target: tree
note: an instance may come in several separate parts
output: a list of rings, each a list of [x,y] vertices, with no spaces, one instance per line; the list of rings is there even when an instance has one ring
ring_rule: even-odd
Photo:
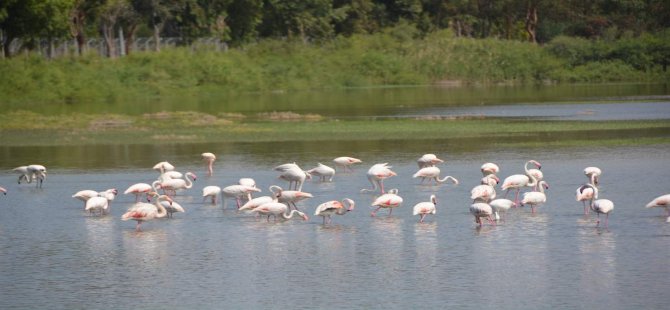
[[[125,0],[107,0],[103,5],[98,8],[98,14],[100,22],[100,32],[105,42],[107,56],[114,59],[117,55],[115,43],[115,27],[116,27],[120,17],[130,8],[129,3]]]
[[[173,11],[175,11],[178,6],[177,1],[161,0],[131,0],[131,4],[134,10],[139,14],[140,18],[144,20],[152,31],[155,44],[154,51],[160,51],[160,33],[162,32],[166,22],[173,16]]]
[[[306,42],[310,39],[319,39],[329,37],[334,34],[334,29],[332,24],[333,18],[333,9],[331,1],[325,0],[265,0],[264,6],[266,10],[261,28],[261,35],[266,36],[285,36],[290,39],[297,33],[302,41]]]

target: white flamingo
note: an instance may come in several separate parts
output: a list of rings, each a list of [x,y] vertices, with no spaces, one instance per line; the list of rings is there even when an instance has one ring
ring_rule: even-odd
[[[278,202],[285,203],[289,206],[295,208],[293,209],[299,210],[296,204],[301,201],[306,199],[313,198],[313,195],[310,193],[300,191],[284,190],[280,187],[275,185],[271,185],[269,189],[278,200]]]
[[[292,186],[295,182],[295,190],[301,191],[303,183],[307,179],[311,179],[311,174],[301,169],[297,164],[293,163],[289,163],[281,165],[274,168],[275,172],[276,171],[282,172],[278,178],[286,180],[290,183],[288,189],[293,189]]]
[[[480,226],[484,225],[483,224],[481,219],[484,218],[488,219],[488,220],[491,225],[495,225],[492,215],[493,215],[493,210],[491,206],[487,203],[482,202],[473,203],[469,208],[470,213],[474,216],[476,223]]]
[[[221,190],[222,196],[223,205],[223,209],[226,209],[227,205],[227,198],[235,198],[237,207],[238,210],[241,206],[241,202],[240,200],[243,196],[247,198],[247,200],[251,200],[251,193],[256,192],[261,192],[259,188],[242,185],[236,184],[237,185],[232,185],[225,187]]]
[[[124,194],[134,194],[136,198],[134,202],[139,202],[139,199],[142,194],[146,195],[147,202],[151,200],[150,199],[149,193],[153,191],[157,191],[156,186],[156,185],[160,183],[159,181],[155,181],[153,185],[150,185],[146,183],[138,183],[134,184],[127,188],[124,192]]]
[[[269,223],[270,216],[273,216],[276,223],[278,217],[281,217],[286,220],[291,219],[295,215],[302,217],[306,221],[310,218],[303,212],[297,210],[293,210],[289,212],[289,207],[285,204],[277,202],[271,202],[258,206],[251,211],[257,213],[260,215],[267,215],[267,220]]]
[[[186,211],[185,210],[180,204],[174,201],[170,201],[164,200],[160,202],[165,209],[167,213],[167,217],[169,218],[173,218],[173,213],[180,212],[182,213]]]
[[[332,182],[335,173],[335,169],[332,168],[321,163],[318,163],[317,167],[307,170],[307,173],[312,174],[310,175],[320,177],[321,182]]]
[[[438,158],[435,154],[423,154],[417,161],[418,166],[420,169],[426,167],[431,167],[444,162],[443,160]]]
[[[36,187],[41,187],[43,182],[46,178],[47,172],[46,168],[42,165],[32,164],[33,165],[22,166],[12,169],[16,172],[20,174],[18,180],[19,185],[23,179],[27,183],[31,183],[36,180]]]
[[[441,172],[439,168],[434,166],[430,166],[422,168],[413,175],[413,178],[421,178],[421,185],[427,178],[430,184],[432,179],[437,183],[435,184],[440,184],[450,180],[457,186],[460,182],[455,178],[451,176],[446,176],[440,179],[440,172]]]
[[[166,194],[169,190],[172,194],[172,196],[175,196],[177,190],[186,189],[190,189],[193,185],[193,181],[197,181],[197,176],[191,172],[184,173],[185,179],[170,179],[160,182],[160,187]]]
[[[367,175],[368,180],[372,184],[373,188],[371,189],[362,189],[360,193],[367,192],[375,192],[379,187],[381,194],[384,194],[384,189],[383,180],[398,175],[390,169],[393,167],[387,165],[389,163],[380,163],[374,165],[368,170]]]
[[[514,204],[514,202],[508,199],[500,198],[499,199],[495,199],[491,201],[488,203],[492,209],[494,214],[493,215],[495,220],[499,220],[502,219],[501,213],[502,214],[507,212]]]
[[[522,205],[531,205],[531,212],[535,214],[535,208],[540,205],[545,203],[547,199],[544,190],[549,188],[549,187],[546,181],[540,181],[538,184],[539,191],[535,191],[529,192],[524,193],[523,198],[521,202]]]
[[[162,161],[153,166],[152,170],[156,170],[158,171],[162,174],[166,172],[167,171],[172,171],[176,168],[173,165],[166,161]]]
[[[207,152],[203,153],[201,155],[202,160],[206,162],[207,164],[207,168],[208,176],[212,176],[213,174],[213,164],[216,159],[216,157],[213,153]]]
[[[657,197],[646,205],[645,207],[648,208],[652,208],[656,207],[665,209],[667,218],[666,221],[670,223],[670,194],[668,194]]]
[[[207,197],[210,197],[212,205],[217,203],[217,198],[219,194],[223,190],[218,186],[205,186],[202,191],[203,201],[207,199]]]
[[[112,193],[110,194],[115,195],[119,192],[115,189],[109,189],[101,192],[99,192],[92,190],[85,190],[79,191],[73,195],[72,194],[72,198],[75,198],[80,200],[84,202],[84,207],[86,207],[86,202],[91,198],[105,195],[107,193]]]
[[[584,173],[589,180],[589,183],[594,185],[598,185],[600,177],[602,173],[601,169],[597,167],[588,167],[584,169]]]
[[[98,196],[91,197],[86,201],[84,210],[91,214],[97,212],[102,215],[108,212],[110,202],[114,199],[116,194],[113,192],[102,191],[104,192],[99,192]]]
[[[277,202],[277,197],[265,196],[261,196],[252,199],[248,201],[238,209],[239,212],[243,211],[252,210],[261,205],[272,202]]]
[[[241,178],[238,180],[238,184],[241,185],[243,185],[251,187],[257,187],[255,180],[252,178]]]
[[[417,203],[413,208],[413,216],[420,215],[419,223],[423,223],[425,217],[429,214],[436,214],[436,210],[437,200],[435,195],[434,194],[430,196],[430,201]]]
[[[389,215],[393,214],[392,213],[393,209],[399,207],[403,200],[398,194],[398,189],[392,189],[375,199],[371,206],[378,206],[371,214],[372,217],[376,216],[377,211],[382,208],[389,209]]]
[[[333,200],[318,205],[315,211],[314,216],[323,216],[323,225],[330,224],[332,220],[331,215],[343,215],[348,212],[353,211],[355,206],[355,202],[352,199],[346,198],[341,201]]]
[[[155,198],[156,198],[154,204],[145,203],[141,202],[135,204],[127,210],[127,212],[122,215],[121,219],[125,221],[129,220],[133,220],[137,221],[136,231],[141,231],[141,223],[145,221],[152,220],[156,218],[161,218],[167,216],[167,211],[160,202],[164,200],[172,203],[172,199],[166,195],[159,195],[155,191],[150,195]]]
[[[158,179],[162,182],[163,181],[174,179],[181,179],[185,176],[182,173],[174,170],[170,171],[166,171],[160,175]]]
[[[579,187],[576,191],[576,201],[583,201],[584,215],[588,215],[589,213],[590,206],[595,198],[598,196],[597,191],[597,186],[590,184],[586,184]],[[588,206],[586,203],[587,199],[589,201]]]
[[[332,160],[336,164],[336,166],[341,166],[345,172],[348,168],[350,172],[354,170],[350,167],[353,165],[358,163],[362,163],[363,162],[359,159],[351,157],[349,157],[343,156],[345,157],[338,157]]]
[[[526,186],[533,187],[537,184],[537,180],[533,178],[533,176],[529,174],[528,164],[533,164],[539,169],[541,168],[541,164],[534,160],[530,160],[524,164],[524,169],[526,174],[520,174],[512,175],[506,178],[503,182],[502,189],[506,191],[504,198],[506,198],[510,190],[513,188],[516,190],[514,202],[515,206],[518,205],[519,199],[519,195],[521,188]]]
[[[492,175],[490,174],[497,175],[500,170],[499,166],[497,164],[489,162],[487,162],[482,165],[480,169],[483,175],[483,176]]]

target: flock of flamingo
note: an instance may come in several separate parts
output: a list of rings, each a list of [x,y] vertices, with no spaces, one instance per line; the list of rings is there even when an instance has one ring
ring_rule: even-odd
[[[241,178],[238,183],[222,188],[218,186],[207,186],[202,189],[203,200],[210,199],[214,205],[221,196],[223,208],[227,208],[227,199],[235,199],[237,210],[261,216],[277,219],[289,219],[296,216],[308,221],[308,216],[297,207],[298,202],[315,197],[311,194],[302,191],[303,182],[317,176],[321,182],[332,182],[336,169],[320,163],[314,169],[302,170],[296,163],[287,163],[274,168],[279,174],[278,178],[289,182],[287,191],[276,185],[269,186],[270,196],[252,197],[254,192],[261,192],[252,178]],[[481,166],[482,178],[480,184],[471,189],[472,204],[468,208],[478,225],[482,227],[484,218],[492,225],[503,219],[504,213],[511,208],[529,205],[532,213],[547,200],[545,190],[549,188],[541,169],[541,164],[535,160],[528,160],[524,166],[524,173],[510,175],[503,180],[501,188],[505,193],[504,198],[498,198],[495,187],[500,183],[499,166],[494,163],[486,163]],[[175,200],[177,191],[191,189],[197,177],[193,172],[179,173],[170,162],[163,161],[152,167],[160,174],[152,184],[136,183],[125,189],[124,194],[135,195],[135,203],[121,216],[122,220],[133,220],[137,222],[136,230],[140,231],[142,222],[165,217],[172,217],[175,212],[184,212],[184,208]],[[384,180],[397,175],[386,162],[373,165],[367,172],[367,177],[373,188],[361,189],[361,193],[379,193],[370,206],[375,208],[370,214],[374,217],[380,209],[389,209],[389,215],[404,202],[397,189],[384,190]],[[598,186],[602,171],[596,167],[587,167],[583,171],[589,181],[576,190],[576,200],[583,203],[585,216],[591,211],[597,214],[596,226],[600,226],[600,214],[605,216],[604,228],[608,228],[609,214],[614,210],[614,204],[611,200],[599,198]],[[119,192],[115,188],[102,191],[83,190],[71,196],[84,202],[84,211],[92,215],[104,215],[109,212],[110,204]],[[417,160],[419,170],[412,176],[424,182],[440,184],[450,181],[455,185],[459,184],[458,180],[451,176],[440,177],[441,170],[436,166],[444,161],[433,154],[425,154]],[[314,216],[322,216],[324,225],[331,223],[333,215],[343,215],[354,210],[356,202],[349,198],[345,198],[340,201],[333,200],[322,203],[315,208]],[[33,164],[12,169],[19,174],[18,183],[35,183],[40,189],[46,179],[47,171],[43,165]],[[435,195],[431,195],[429,201],[417,203],[413,208],[413,216],[419,216],[419,222],[424,222],[427,215],[436,213],[437,200]],[[664,208],[670,223],[670,193],[658,197],[647,204],[646,208],[658,207]],[[363,163],[360,159],[349,157],[338,157],[333,160],[335,166],[345,171],[353,171],[352,165]],[[213,153],[201,153],[202,160],[206,162],[208,175],[213,176],[213,167],[216,157]],[[513,200],[506,199],[511,190],[515,191]],[[8,190],[0,186],[0,192],[6,195]],[[522,189],[530,188],[520,197]],[[144,197],[148,202],[139,201]]]

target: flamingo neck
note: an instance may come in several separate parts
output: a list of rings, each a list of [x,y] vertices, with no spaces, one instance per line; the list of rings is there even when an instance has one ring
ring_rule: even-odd
[[[439,183],[443,183],[447,181],[447,180],[451,180],[454,184],[458,184],[457,178],[456,180],[454,177],[450,176],[446,176],[442,179],[436,179]]]
[[[157,207],[158,211],[157,215],[155,216],[159,218],[164,217],[167,215],[167,211],[160,202],[162,198],[163,200],[165,196],[163,195],[160,196],[156,198],[154,205]]]
[[[287,213],[282,213],[281,216],[286,219],[290,219],[296,214],[300,212],[296,210],[292,210],[290,213],[286,214]]]

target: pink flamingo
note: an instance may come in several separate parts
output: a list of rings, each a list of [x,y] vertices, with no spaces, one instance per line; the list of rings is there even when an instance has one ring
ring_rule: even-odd
[[[493,213],[493,209],[489,204],[482,202],[473,203],[469,208],[470,213],[474,216],[475,222],[481,226],[483,225],[481,218],[487,218],[491,225],[496,225],[492,217]]]
[[[590,184],[597,185],[598,185],[600,176],[602,173],[601,169],[597,167],[588,167],[584,169],[584,173],[587,177],[589,180]]]
[[[582,201],[584,209],[584,215],[588,215],[589,213],[590,206],[597,195],[597,187],[591,184],[586,184],[579,187],[576,191],[576,201]],[[587,199],[589,202],[588,206],[586,203]]]
[[[414,179],[419,177],[422,179],[421,182],[422,183],[427,179],[429,179],[429,185],[432,179],[437,183],[435,184],[440,184],[445,182],[450,179],[455,185],[459,185],[459,181],[455,178],[451,176],[446,176],[440,180],[439,176],[441,171],[438,167],[433,166],[430,166],[422,168],[413,175]]]
[[[502,187],[503,190],[507,190],[504,197],[506,198],[509,192],[509,190],[513,188],[516,189],[514,204],[515,206],[518,205],[519,200],[518,199],[521,188],[528,186],[533,187],[537,184],[537,180],[529,173],[528,165],[533,164],[539,169],[541,169],[541,164],[535,160],[531,160],[525,163],[524,168],[526,175],[518,174],[507,177],[504,181]]]
[[[216,157],[214,154],[209,152],[206,152],[201,154],[202,160],[206,162],[207,164],[208,177],[213,175],[213,164],[216,159]]]
[[[606,214],[605,224],[605,228],[608,229],[608,221],[609,213],[614,210],[614,205],[612,201],[608,199],[598,199],[598,191],[596,187],[592,184],[586,184],[585,186],[593,188],[594,194],[593,200],[591,200],[590,209],[596,213],[598,217],[596,223],[596,227],[598,227],[600,223],[600,214]]]
[[[371,189],[363,189],[359,192],[363,193],[366,192],[371,192],[376,191],[378,187],[383,195],[384,193],[384,189],[383,180],[398,175],[391,170],[391,166],[388,166],[388,163],[380,163],[374,165],[369,169],[367,173],[367,177],[370,182],[374,187]]]
[[[72,194],[72,198],[75,198],[80,200],[84,202],[84,206],[86,209],[86,202],[91,198],[105,195],[106,193],[110,193],[114,195],[118,193],[116,189],[109,189],[107,190],[102,192],[98,192],[91,190],[83,190],[78,192],[73,195]]]
[[[436,214],[436,210],[437,200],[435,195],[434,194],[430,196],[430,201],[417,203],[413,208],[413,216],[420,215],[419,223],[423,223],[424,222],[424,218],[429,214]]]
[[[301,169],[297,164],[293,163],[288,163],[275,167],[274,170],[281,172],[279,178],[289,181],[289,185],[288,190],[292,189],[292,186],[295,182],[295,190],[301,191],[303,183],[307,179],[311,179],[311,174]]]
[[[267,220],[269,223],[270,216],[273,216],[276,223],[276,221],[279,216],[286,220],[290,219],[295,215],[302,217],[306,221],[310,218],[303,212],[297,210],[293,210],[289,212],[289,207],[285,204],[277,202],[271,202],[259,206],[253,209],[252,212],[255,212],[261,215],[267,215]]]
[[[110,203],[115,197],[115,192],[109,192],[105,191],[101,192],[97,196],[91,197],[85,202],[85,210],[90,214],[94,213],[94,211],[99,211],[99,215],[105,214],[109,208]]]
[[[306,199],[313,198],[313,195],[310,193],[299,191],[284,190],[280,187],[275,185],[271,185],[269,189],[278,200],[278,202],[282,203],[286,203],[288,205],[293,207],[294,209],[299,210],[296,204],[301,201]]]
[[[499,180],[495,175],[491,174],[483,178],[482,181],[483,184],[476,186],[471,190],[471,199],[473,199],[473,202],[479,201],[484,202],[488,202],[491,200],[495,199],[496,195],[496,191],[494,187],[499,181]]]
[[[172,199],[166,195],[159,195],[155,192],[151,192],[151,196],[156,198],[154,204],[145,203],[141,202],[137,203],[130,208],[129,208],[127,212],[122,215],[121,219],[125,221],[129,220],[133,220],[137,221],[136,231],[141,231],[141,223],[145,221],[152,220],[156,218],[161,218],[167,216],[167,211],[160,201],[167,201],[171,203]]]
[[[338,157],[333,160],[333,161],[336,165],[337,166],[341,166],[345,172],[346,172],[348,168],[350,172],[354,170],[350,167],[354,164],[361,163],[363,162],[359,159],[351,157],[347,157],[346,156],[342,157]]]
[[[355,202],[352,199],[346,198],[341,201],[333,200],[318,205],[315,211],[314,216],[323,216],[323,225],[330,224],[332,220],[331,215],[343,215],[348,212],[353,211],[355,206]],[[348,204],[348,207],[344,206]]]
[[[498,165],[494,163],[488,162],[482,165],[480,169],[484,177],[485,176],[489,175],[493,174],[493,175],[497,174],[500,170]]]
[[[444,162],[443,160],[438,158],[435,154],[425,154],[417,160],[418,167],[420,168],[431,167]]]
[[[172,171],[176,168],[173,165],[166,161],[162,161],[153,166],[152,170],[153,169],[158,171],[162,174],[166,172],[167,171]]]
[[[652,208],[654,207],[665,208],[666,213],[667,217],[666,222],[670,222],[670,194],[666,194],[658,197],[653,200],[646,205],[646,208]]]
[[[146,195],[147,202],[151,200],[150,199],[149,193],[153,191],[157,191],[156,186],[160,183],[159,181],[155,181],[152,185],[150,185],[146,183],[138,183],[134,184],[127,188],[124,192],[124,194],[133,194],[137,197],[136,198],[135,202],[139,202],[139,198],[142,194]]]
[[[202,189],[203,194],[203,201],[207,199],[207,197],[210,197],[212,205],[217,203],[217,198],[219,194],[223,190],[218,186],[207,186]]]
[[[222,194],[223,205],[223,209],[226,209],[227,205],[227,201],[226,198],[235,198],[236,200],[237,209],[239,209],[241,205],[240,199],[243,197],[247,197],[247,200],[251,200],[251,193],[256,192],[261,192],[259,188],[242,185],[236,184],[237,185],[232,185],[225,187],[221,190]]]
[[[540,181],[538,184],[539,191],[535,191],[529,192],[524,193],[523,199],[521,202],[522,206],[527,204],[531,206],[531,212],[535,214],[535,208],[540,205],[546,202],[546,196],[544,190],[549,188],[548,184],[544,181]]]
[[[318,163],[317,167],[307,170],[307,173],[311,174],[312,176],[316,176],[320,177],[321,182],[326,182],[326,179],[328,182],[332,182],[334,174],[335,174],[335,169],[332,168],[321,163]]]
[[[0,188],[0,192],[2,192],[5,196],[7,194],[7,190],[5,188],[1,187]]]
[[[382,208],[390,209],[388,216],[392,214],[393,209],[399,207],[403,201],[402,197],[398,196],[398,189],[392,189],[375,199],[371,206],[378,206],[371,214],[372,217],[376,216],[377,211]]]
[[[177,190],[185,189],[189,189],[193,187],[193,182],[197,180],[197,176],[191,172],[184,173],[185,179],[168,179],[160,182],[160,188],[166,193],[171,190],[172,196],[175,196]]]
[[[493,216],[495,220],[499,220],[503,218],[502,217],[501,214],[504,213],[510,209],[514,204],[511,200],[510,200],[502,198],[498,199],[494,199],[488,203],[491,207],[493,211]]]

